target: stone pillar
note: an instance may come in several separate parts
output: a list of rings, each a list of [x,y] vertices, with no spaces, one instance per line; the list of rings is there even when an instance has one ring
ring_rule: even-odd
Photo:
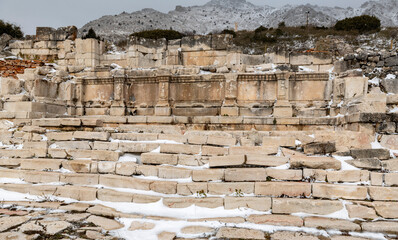
[[[110,115],[117,116],[124,116],[125,114],[125,81],[126,77],[123,75],[117,75],[116,77],[115,75],[113,79],[114,83],[114,99],[113,99],[110,111]]]
[[[76,81],[76,100],[77,98],[76,105],[76,115],[81,116],[83,116],[85,111],[84,110],[84,104],[83,106],[84,100],[84,79],[82,78],[78,78]]]
[[[228,74],[225,74],[225,98],[223,104],[221,108],[221,116],[239,116],[239,108],[237,105],[237,82],[238,74],[232,73]]]
[[[159,80],[158,101],[155,107],[155,115],[160,116],[167,116],[171,115],[171,109],[169,103],[169,81],[170,77],[168,76],[160,76],[156,78]]]
[[[291,117],[293,116],[293,112],[292,107],[289,101],[289,79],[291,75],[291,73],[281,73],[283,74],[278,74],[276,75],[278,84],[277,89],[277,100],[274,106],[273,116],[276,117]]]

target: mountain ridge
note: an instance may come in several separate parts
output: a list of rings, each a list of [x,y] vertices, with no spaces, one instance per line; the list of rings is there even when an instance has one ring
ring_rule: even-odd
[[[259,6],[245,0],[212,0],[200,6],[187,6],[189,7],[178,6],[167,13],[160,12],[151,8],[147,8],[137,11],[131,13],[123,12],[117,15],[107,15],[89,22],[79,29],[81,34],[91,28],[95,30],[97,34],[107,39],[112,40],[123,38],[134,32],[152,29],[172,29],[183,32],[190,32],[198,34],[205,34],[226,29],[234,29],[236,23],[238,23],[238,29],[243,29],[252,30],[262,25],[266,27],[277,27],[280,22],[284,22],[288,26],[298,26],[305,25],[307,20],[307,12],[309,12],[310,25],[323,26],[329,27],[334,25],[336,21],[349,17],[365,14],[377,16],[381,21],[383,26],[398,26],[398,2],[395,0],[371,0],[364,3],[358,8],[354,8],[328,7],[309,4],[299,5],[287,5],[277,8],[266,5]]]

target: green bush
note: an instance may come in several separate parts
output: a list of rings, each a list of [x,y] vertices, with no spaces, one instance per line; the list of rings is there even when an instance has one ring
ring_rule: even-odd
[[[228,29],[224,29],[221,33],[222,34],[228,34],[233,35],[234,39],[236,36],[236,32],[233,30]]]
[[[268,31],[268,28],[263,27],[265,26],[262,26],[258,27],[256,30],[255,28],[255,32],[256,34],[261,32]]]
[[[5,33],[13,37],[14,38],[21,38],[24,36],[23,32],[22,32],[20,27],[15,25],[15,24],[8,23],[3,21],[4,20],[0,20],[0,36],[4,33]]]
[[[87,34],[82,37],[82,39],[86,39],[91,38],[95,39],[100,40],[100,37],[96,35],[95,31],[91,28],[90,28]]]
[[[377,17],[373,16],[365,15],[361,15],[363,16],[359,16],[351,18],[347,18],[337,22],[335,25],[335,29],[339,31],[351,31],[356,30],[362,33],[373,31],[380,31],[381,23],[379,19]]]
[[[159,39],[164,38],[168,40],[180,39],[185,36],[184,35],[184,34],[174,30],[166,30],[160,29],[156,29],[154,30],[150,30],[138,32],[131,34],[131,36],[134,36],[142,38],[155,39]]]

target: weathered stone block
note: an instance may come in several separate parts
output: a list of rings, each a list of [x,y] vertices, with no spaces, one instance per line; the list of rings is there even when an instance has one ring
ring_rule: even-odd
[[[243,155],[231,155],[227,156],[220,156],[210,157],[209,162],[210,167],[214,167],[233,166],[239,166],[244,164],[245,162],[245,156]]]
[[[256,182],[255,185],[255,194],[258,195],[278,197],[283,196],[295,197],[306,196],[310,196],[311,194],[311,184],[307,183],[297,182]]]
[[[267,179],[266,172],[264,168],[238,168],[234,169],[228,168],[225,171],[225,181],[228,182],[239,182],[252,181],[250,182],[257,181],[266,181]]]
[[[272,198],[272,212],[278,214],[278,213],[283,214],[299,213],[299,212],[303,213],[314,214],[325,215],[333,213],[343,209],[343,205],[340,201],[320,200],[309,199],[279,198]]]
[[[365,200],[367,197],[367,189],[366,187],[358,186],[341,185],[327,184],[313,184],[313,190],[312,188],[313,196],[315,197],[331,199],[336,199],[341,198],[346,199],[361,200]]]
[[[303,220],[299,217],[287,215],[277,215],[271,214],[273,215],[250,215],[247,219],[247,221],[252,223],[259,224],[271,225],[282,226],[291,226],[302,227],[303,225]]]
[[[339,170],[341,167],[341,162],[333,158],[327,157],[317,157],[297,156],[291,156],[290,158],[290,162],[291,168],[304,168],[302,167],[317,169],[332,169]]]
[[[231,197],[227,196],[224,200],[224,208],[227,209],[232,209],[244,207],[253,209],[259,211],[267,211],[271,209],[271,198],[263,197]]]

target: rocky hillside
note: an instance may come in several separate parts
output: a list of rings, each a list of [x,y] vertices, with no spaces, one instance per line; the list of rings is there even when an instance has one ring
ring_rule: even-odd
[[[310,23],[319,26],[332,26],[337,20],[358,15],[365,14],[374,15],[380,18],[383,26],[398,26],[398,1],[394,0],[387,0],[369,1],[356,9],[350,8],[328,7],[306,4],[308,5],[287,5],[280,8],[276,8],[269,6],[257,6],[245,0],[212,0],[202,6],[196,6],[186,7],[178,6],[172,11],[168,13],[164,13],[151,9],[144,9],[140,11],[130,13],[124,12],[118,15],[108,15],[92,21],[83,26],[80,30],[81,33],[93,28],[98,34],[108,39],[113,39],[139,31],[158,28],[163,29],[172,29],[184,32],[195,32],[199,34],[204,34],[228,28],[232,30],[237,22],[239,29],[254,29],[261,25],[268,27],[274,27],[283,21],[289,26],[298,26],[306,24],[307,12],[310,11]]]

